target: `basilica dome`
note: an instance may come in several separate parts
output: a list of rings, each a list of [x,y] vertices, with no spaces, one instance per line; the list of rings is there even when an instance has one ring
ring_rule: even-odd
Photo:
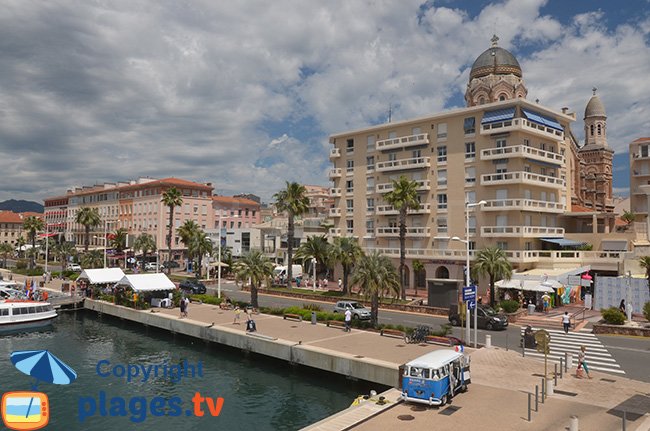
[[[606,116],[605,108],[600,98],[596,95],[594,89],[594,94],[589,101],[585,109],[585,118],[595,116],[607,117]]]
[[[479,55],[473,64],[470,73],[470,80],[492,74],[497,75],[503,75],[512,74],[522,78],[522,73],[521,68],[516,58],[507,50],[497,46],[492,46]]]

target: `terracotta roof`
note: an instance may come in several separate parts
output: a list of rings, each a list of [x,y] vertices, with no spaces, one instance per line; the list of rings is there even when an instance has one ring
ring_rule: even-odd
[[[20,216],[20,214],[12,212],[13,211],[0,211],[0,222],[3,223],[8,223],[21,224],[22,226],[23,220]]]
[[[92,194],[100,192],[106,192],[130,190],[134,190],[159,186],[188,187],[203,189],[207,191],[213,191],[213,186],[186,180],[173,177],[163,179],[153,179],[147,182],[110,187],[111,188],[105,188],[103,184],[85,187],[81,190],[62,197],[78,196]],[[47,200],[52,199],[58,199],[59,197],[54,198],[47,198]]]
[[[632,142],[635,143],[642,142],[646,141],[649,141],[650,139],[650,137],[642,137],[637,139],[636,140]]]
[[[44,217],[44,213],[30,212],[23,212],[19,214],[23,219],[28,217],[33,216],[41,219]]]
[[[43,199],[43,200],[46,204],[48,201],[61,200],[65,200],[67,201],[69,197],[69,195],[62,195],[60,196],[48,197]]]
[[[213,202],[224,204],[233,204],[237,203],[242,205],[246,205],[258,207],[261,205],[256,202],[249,199],[226,196],[212,196]]]
[[[571,207],[571,211],[569,212],[593,212],[597,210],[593,209],[578,205],[572,205]]]

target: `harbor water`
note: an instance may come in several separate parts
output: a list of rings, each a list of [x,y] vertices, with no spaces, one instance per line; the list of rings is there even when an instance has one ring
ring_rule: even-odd
[[[365,382],[355,382],[340,376],[291,365],[284,362],[152,328],[85,311],[61,313],[48,330],[0,336],[0,387],[3,392],[33,390],[34,379],[18,371],[10,361],[10,353],[21,350],[47,350],[74,369],[79,377],[72,383],[65,386],[39,381],[37,390],[48,395],[50,418],[47,430],[182,430],[296,430],[346,408],[357,395],[384,388]],[[196,410],[197,392],[204,399]]]

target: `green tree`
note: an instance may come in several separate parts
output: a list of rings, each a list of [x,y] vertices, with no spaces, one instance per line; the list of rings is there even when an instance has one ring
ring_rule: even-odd
[[[0,254],[2,254],[3,258],[3,268],[7,268],[7,261],[8,255],[13,254],[14,250],[14,248],[11,244],[7,243],[4,243],[0,244]]]
[[[165,191],[162,195],[161,201],[169,208],[168,234],[167,236],[168,256],[169,254],[168,260],[171,261],[172,259],[172,249],[173,229],[174,211],[175,207],[181,206],[183,202],[182,195],[180,191],[173,186]],[[171,264],[168,268],[168,273],[171,273]]]
[[[645,269],[646,273],[646,278],[648,281],[648,286],[650,290],[650,256],[644,256],[639,259],[639,263],[641,267],[641,268]]]
[[[415,291],[417,297],[417,291],[420,279],[420,274],[424,269],[424,265],[420,260],[416,259],[417,260],[414,260],[412,264],[415,277]]]
[[[474,271],[479,276],[485,275],[489,277],[490,293],[490,305],[493,306],[495,301],[494,294],[495,286],[495,282],[501,279],[509,280],[512,275],[512,266],[503,250],[497,247],[488,247],[478,252],[474,264]]]
[[[81,263],[82,267],[86,269],[101,268],[103,267],[103,251],[99,250],[92,250],[87,252],[82,255]]]
[[[186,249],[187,256],[188,260],[194,262],[195,254],[195,250],[191,246],[192,241],[194,237],[199,233],[200,228],[198,224],[192,220],[186,220],[180,227],[176,229],[176,233],[180,238]]]
[[[191,255],[195,256],[197,259],[197,267],[196,274],[199,279],[201,277],[202,269],[202,261],[204,255],[212,253],[213,247],[212,241],[208,238],[203,230],[199,228],[189,240],[188,249]]]
[[[273,274],[274,264],[258,250],[253,250],[246,254],[240,259],[234,263],[233,268],[237,280],[244,283],[250,280],[251,286],[251,305],[258,309],[258,290],[262,283],[266,282],[267,286],[269,285]]]
[[[635,213],[631,211],[628,210],[624,210],[623,214],[620,216],[621,220],[625,222],[625,230],[629,229],[629,227],[634,221],[636,217]]]
[[[378,312],[380,299],[388,295],[395,297],[399,296],[401,291],[398,273],[389,258],[374,251],[372,254],[366,255],[361,258],[355,268],[354,274],[352,278],[352,283],[359,286],[360,291],[367,297],[371,298],[371,325],[376,328],[378,321]]]
[[[309,262],[312,258],[316,258],[317,262],[317,274],[322,273],[322,269],[328,267],[331,256],[331,249],[332,245],[329,243],[324,235],[318,236],[313,235],[313,236],[308,237],[306,242],[302,243],[296,252],[295,257],[304,261],[302,262]]]
[[[397,180],[392,180],[393,190],[384,195],[384,200],[395,208],[399,213],[399,231],[400,253],[400,260],[399,269],[401,288],[401,298],[405,300],[406,296],[405,287],[407,283],[405,279],[405,254],[406,248],[405,244],[406,236],[406,217],[409,209],[418,209],[420,205],[417,192],[417,182],[409,179],[403,175]]]
[[[90,236],[90,230],[100,225],[101,219],[99,212],[97,208],[84,207],[76,213],[76,222],[84,226],[85,227],[84,250],[86,252],[88,252]]]
[[[348,278],[353,267],[358,260],[363,256],[363,252],[356,239],[349,237],[335,237],[333,246],[331,248],[331,262],[341,264],[343,271],[343,293],[344,295],[349,293],[348,284]]]
[[[24,246],[26,245],[26,241],[24,237],[21,236],[17,238],[16,243],[16,247],[18,250],[18,254],[19,258],[22,258],[24,255]]]
[[[36,235],[38,231],[42,231],[44,228],[44,221],[40,218],[33,216],[28,216],[23,222],[23,230],[28,232],[32,247],[31,250],[30,269],[33,269],[35,267],[36,245]]]
[[[303,214],[308,211],[309,205],[309,200],[306,194],[306,188],[301,184],[294,182],[291,183],[287,181],[286,188],[278,192],[274,196],[277,210],[286,213],[288,218],[287,247],[287,256],[288,260],[287,275],[287,280],[288,286],[290,289],[293,278],[292,272],[293,256],[293,245],[295,232],[294,229],[294,218]]]
[[[124,228],[118,228],[112,236],[110,243],[111,247],[117,251],[117,254],[122,254],[127,247],[127,242],[128,230]]]
[[[141,251],[143,256],[142,260],[146,263],[148,254],[156,251],[156,244],[155,240],[153,236],[147,233],[142,233],[136,238],[134,242],[133,247],[136,252]]]
[[[53,251],[59,261],[61,265],[61,272],[65,271],[67,261],[69,256],[75,255],[77,251],[73,243],[64,241],[55,245]],[[103,265],[103,259],[102,262]]]

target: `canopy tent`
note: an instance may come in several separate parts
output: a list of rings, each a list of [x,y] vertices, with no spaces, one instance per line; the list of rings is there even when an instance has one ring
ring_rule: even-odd
[[[550,293],[554,292],[553,287],[548,282],[541,282],[538,280],[522,280],[513,279],[509,280],[501,280],[495,283],[495,288],[523,290],[526,291],[545,292]],[[561,287],[562,285],[556,282],[559,285],[556,287]]]
[[[215,267],[229,267],[229,265],[223,262],[212,262],[207,265],[212,268]]]
[[[583,241],[576,241],[564,238],[541,238],[541,242],[542,241],[549,243],[555,244],[562,247],[578,247],[583,245],[587,243]]]
[[[175,284],[168,278],[166,274],[160,273],[155,273],[151,274],[138,274],[126,275],[115,284],[117,285],[127,286],[138,292],[146,292],[172,290],[176,288]]]
[[[103,284],[110,283],[112,284],[117,282],[123,278],[125,274],[120,268],[102,268],[100,269],[86,269],[79,275],[78,279],[88,280],[89,284]]]
[[[544,126],[547,126],[560,131],[564,131],[560,123],[558,123],[556,119],[552,118],[536,112],[525,109],[522,110],[524,114],[529,120]]]

